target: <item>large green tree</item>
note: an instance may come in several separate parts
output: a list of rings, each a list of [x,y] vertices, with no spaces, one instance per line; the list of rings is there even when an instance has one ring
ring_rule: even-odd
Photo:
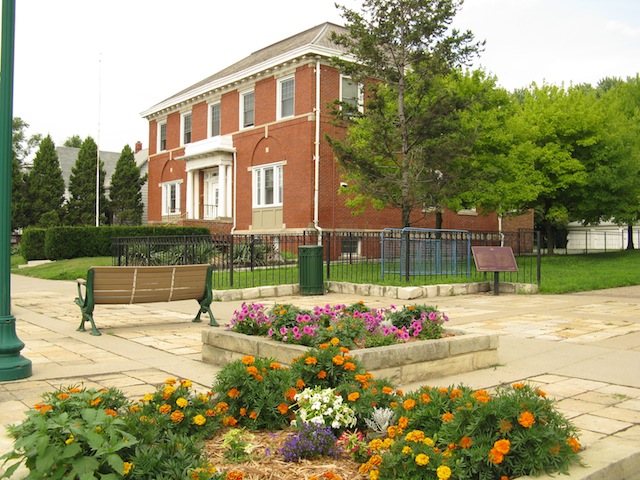
[[[34,158],[32,167],[27,178],[27,189],[29,224],[42,227],[54,226],[61,224],[61,207],[64,201],[65,185],[53,139],[49,135],[42,140]]]
[[[110,194],[110,204],[114,224],[121,225],[140,225],[142,220],[143,207],[141,189],[147,179],[146,175],[141,178],[140,171],[135,162],[134,153],[128,144],[123,149],[116,165],[115,171],[111,179]]]
[[[100,223],[104,223],[106,219],[107,204],[104,185],[106,173],[104,167],[104,163],[101,159],[98,166],[98,157],[97,146],[93,138],[89,136],[84,140],[78,153],[78,157],[70,175],[69,186],[70,199],[67,204],[66,222],[72,225],[91,225],[96,223],[96,215]],[[96,214],[96,180],[98,183],[99,212]]]
[[[33,148],[37,146],[42,137],[38,134],[27,136],[26,130],[30,127],[27,123],[19,117],[14,117],[12,124],[12,211],[11,226],[12,230],[28,226],[28,205],[26,189],[25,161],[30,154]]]
[[[413,212],[422,210],[431,203],[434,189],[442,175],[444,165],[452,166],[451,173],[458,167],[457,161],[469,146],[467,137],[460,134],[456,109],[465,96],[443,89],[454,69],[467,63],[481,48],[483,44],[475,42],[472,33],[451,29],[451,21],[463,3],[459,0],[364,0],[361,13],[340,6],[349,34],[333,35],[334,42],[344,47],[351,57],[349,61],[335,59],[336,66],[355,82],[364,86],[367,103],[361,116],[346,104],[340,105],[334,112],[349,128],[345,140],[338,136],[328,139],[343,169],[357,191],[356,202],[370,198],[376,206],[393,206],[400,209],[402,226],[410,226]],[[447,139],[438,138],[438,129],[444,129]],[[451,177],[461,178],[456,171]]]
[[[78,135],[71,135],[73,136],[67,138],[63,144],[64,147],[68,147],[81,148],[82,144],[82,138]]]

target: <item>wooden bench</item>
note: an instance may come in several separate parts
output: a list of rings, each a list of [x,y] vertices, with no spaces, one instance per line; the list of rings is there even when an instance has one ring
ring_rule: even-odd
[[[208,313],[211,326],[218,326],[210,308],[212,300],[212,265],[179,265],[177,266],[114,266],[92,267],[88,270],[87,279],[77,279],[78,296],[74,301],[81,307],[82,319],[78,331],[85,331],[85,322],[90,321],[92,329],[91,335],[101,335],[94,322],[93,311],[96,304],[124,304],[166,302],[194,299],[199,302],[200,308],[193,322],[200,322],[201,313]]]

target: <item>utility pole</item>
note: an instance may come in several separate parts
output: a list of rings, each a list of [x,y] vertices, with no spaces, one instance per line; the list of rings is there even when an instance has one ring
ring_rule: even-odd
[[[11,314],[11,276],[10,247],[11,233],[12,153],[14,49],[15,39],[15,0],[2,0],[2,18],[0,76],[0,381],[15,380],[32,376],[32,362],[19,354],[25,344],[16,336],[15,319]]]

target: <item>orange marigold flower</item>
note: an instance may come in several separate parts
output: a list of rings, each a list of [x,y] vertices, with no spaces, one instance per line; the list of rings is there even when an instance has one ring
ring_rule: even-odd
[[[91,406],[95,406],[99,405],[102,401],[102,399],[101,397],[97,397],[97,398],[91,401],[90,404]]]
[[[333,337],[330,341],[329,343],[334,346],[337,346],[340,342],[338,338],[337,337]]]
[[[349,399],[347,400],[354,402],[359,398],[360,398],[360,394],[357,392],[353,392],[349,394],[347,398]]]
[[[406,417],[403,416],[399,418],[398,422],[398,426],[402,429],[406,429],[407,425],[408,427],[409,419]]]
[[[342,346],[339,348],[340,352],[345,353],[349,353],[349,348]]]
[[[382,388],[382,393],[383,393],[388,395],[393,393],[393,389],[391,388],[392,387],[386,386]]]
[[[546,392],[540,389],[538,389],[537,392],[538,395],[542,397],[546,397]]]
[[[257,419],[258,417],[258,413],[255,411],[253,411],[249,414],[249,418],[253,420]]]
[[[407,441],[414,442],[418,443],[424,440],[425,436],[424,432],[420,430],[413,430],[405,435],[405,440]]]
[[[192,387],[192,383],[191,380],[185,379],[181,379],[180,382],[181,386],[186,388],[190,388]]]
[[[361,383],[365,383],[368,379],[367,375],[363,374],[356,374],[354,378]]]
[[[299,379],[296,381],[296,385],[295,385],[298,390],[302,390],[306,386],[305,382],[301,379]]]
[[[274,370],[280,369],[281,367],[280,363],[276,362],[271,362],[270,364],[270,368],[272,368]]]
[[[354,363],[350,362],[347,362],[343,365],[343,369],[349,371],[355,371],[356,367]]]
[[[247,373],[251,375],[257,375],[258,373],[258,369],[254,366],[250,366],[246,368]]]
[[[479,389],[470,395],[479,402],[484,403],[490,402],[491,398],[486,390]]]
[[[246,410],[247,412],[246,408],[242,407],[241,409],[240,407],[239,414],[241,416],[245,416],[246,414]]]
[[[82,390],[79,388],[76,387],[69,389],[69,393],[80,393]]]
[[[513,383],[512,386],[512,388],[517,389],[522,389],[524,388],[524,384],[522,383]]]
[[[403,408],[406,410],[412,410],[416,405],[416,404],[415,400],[411,399],[408,399],[403,402]]]
[[[467,436],[463,436],[460,441],[459,444],[462,449],[466,449],[470,448],[472,443],[472,439],[471,438]]]
[[[320,344],[318,348],[322,350],[326,350],[329,346],[329,344],[327,343],[324,343]]]
[[[205,412],[205,416],[208,417],[212,417],[216,415],[215,410],[211,409],[207,409]]]
[[[228,404],[225,402],[219,402],[216,406],[216,411],[219,413],[225,413],[228,409]]]
[[[293,401],[296,394],[298,393],[296,389],[294,388],[289,388],[285,393],[284,395],[287,400],[292,401]]]
[[[236,398],[240,395],[240,391],[236,388],[232,388],[228,393],[228,396],[232,398]]]
[[[500,480],[509,480],[509,477],[504,475],[502,476],[501,476]]]
[[[174,411],[170,416],[171,420],[176,423],[180,423],[184,418],[184,414],[180,411]]]
[[[165,380],[165,384],[168,385],[173,385],[177,383],[177,380],[174,378],[169,378]]]
[[[498,464],[502,463],[504,456],[503,454],[494,449],[491,449],[488,455],[489,460],[491,463]]]
[[[401,389],[397,389],[396,392],[397,395],[400,396],[404,396],[403,391]]]
[[[289,410],[289,406],[283,403],[280,403],[277,408],[278,408],[278,411],[283,415],[287,414]]]
[[[129,408],[129,412],[132,413],[138,413],[136,412],[140,411],[140,406],[138,405],[131,405]]]
[[[450,412],[447,412],[443,414],[441,418],[443,422],[449,422],[453,420],[454,416],[455,415]]]
[[[71,397],[70,396],[68,393],[63,393],[65,392],[58,394],[57,397],[60,400],[65,400]]]
[[[390,406],[390,408],[394,409],[398,407],[398,402],[392,401],[389,406]]]
[[[493,448],[498,452],[504,455],[508,454],[510,450],[510,441],[506,439],[500,439],[502,440],[497,440],[494,444]]]
[[[118,415],[116,411],[112,409],[106,409],[105,412],[106,415],[111,415],[109,416],[117,417]]]
[[[255,362],[255,358],[253,356],[249,355],[242,357],[242,363],[246,365],[250,365],[254,363]]]
[[[236,425],[238,421],[233,417],[231,416],[224,416],[222,420],[222,425],[225,426],[230,426],[232,427]]]
[[[237,471],[231,471],[227,473],[225,480],[243,480],[244,476],[245,475],[241,472]]]
[[[460,389],[452,389],[449,395],[451,400],[462,397],[462,390]]]
[[[427,393],[423,393],[420,398],[421,403],[425,403],[426,404],[430,403],[431,399],[430,395]]]
[[[524,411],[526,412],[522,412],[518,418],[518,423],[521,425],[525,428],[529,428],[535,423],[535,419],[533,414],[528,411]]]
[[[557,455],[560,451],[561,448],[559,444],[557,444],[554,446],[549,448],[549,452],[554,455]]]
[[[581,448],[581,446],[578,440],[572,437],[571,437],[567,439],[567,441],[572,450],[577,453]]]
[[[315,357],[310,356],[305,359],[305,364],[310,365],[315,365],[319,362],[318,361]]]
[[[327,377],[327,372],[325,370],[321,370],[317,375],[317,376],[319,379],[323,379]]]
[[[160,413],[165,414],[166,414],[172,411],[172,407],[171,406],[167,404],[162,404],[158,409]]]
[[[387,436],[390,438],[394,438],[399,434],[399,430],[398,426],[389,426],[387,429]]]
[[[255,380],[259,382],[261,382],[262,381],[264,377],[262,375],[258,374],[257,374],[255,375],[254,376]]]
[[[44,414],[47,412],[52,410],[52,405],[48,404],[43,404],[39,403],[34,406],[35,409],[39,411],[39,413]]]
[[[513,427],[512,423],[504,419],[500,421],[499,429],[500,433],[504,434],[505,433],[511,431],[512,427]]]
[[[337,355],[333,357],[332,362],[336,365],[340,366],[344,364],[344,359],[342,356],[338,355]]]
[[[450,394],[449,393],[449,389],[446,387],[441,387],[437,389],[441,394],[446,395]]]

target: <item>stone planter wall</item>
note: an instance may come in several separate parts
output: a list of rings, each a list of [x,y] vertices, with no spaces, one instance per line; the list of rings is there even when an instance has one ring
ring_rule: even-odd
[[[352,355],[361,361],[365,368],[377,378],[387,378],[395,384],[400,386],[429,379],[452,375],[493,366],[499,363],[498,354],[499,335],[469,334],[458,331],[450,331],[456,335],[436,340],[427,340],[374,348],[353,350]],[[298,357],[308,349],[304,346],[284,344],[261,337],[241,334],[220,327],[203,330],[202,335],[203,344],[202,359],[205,363],[216,365],[221,367],[246,355],[272,358],[285,365],[290,365],[292,359]]]

